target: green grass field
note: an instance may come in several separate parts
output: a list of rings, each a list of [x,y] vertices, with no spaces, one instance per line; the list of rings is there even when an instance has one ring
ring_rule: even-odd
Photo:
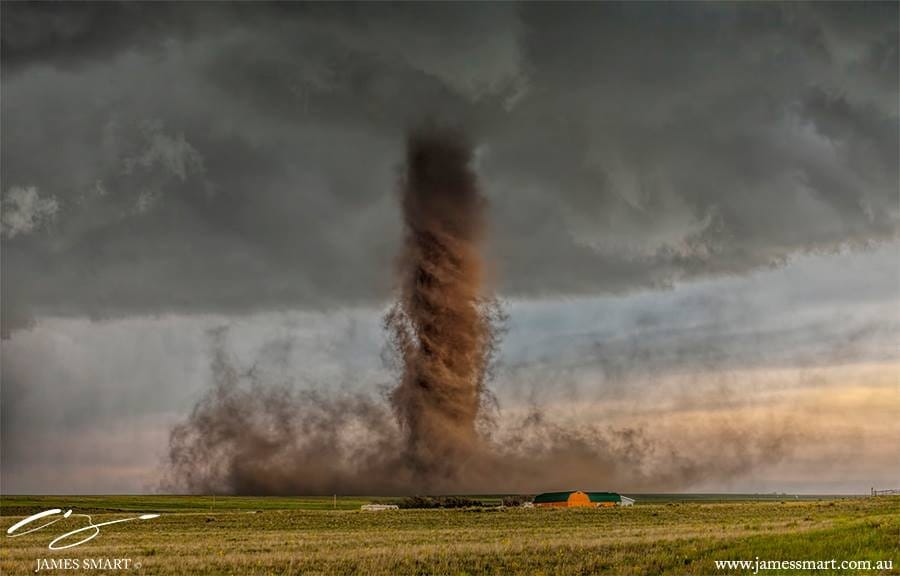
[[[0,525],[4,530],[0,564],[2,574],[34,573],[38,558],[128,558],[140,567],[129,572],[145,574],[592,574],[752,574],[752,570],[717,569],[714,560],[893,560],[893,570],[769,571],[759,573],[829,574],[833,573],[900,574],[900,498],[749,499],[738,497],[704,496],[637,497],[639,504],[631,508],[558,510],[503,508],[361,512],[358,506],[378,499],[363,497],[338,497],[336,510],[332,498],[181,497],[173,496],[46,497],[2,497]],[[22,517],[52,507],[92,514],[94,524],[144,513],[161,513],[159,518],[107,526],[96,539],[70,550],[47,550],[50,539],[86,524],[83,519],[69,518],[43,530],[17,538],[7,538],[6,529]],[[75,573],[79,571],[47,570],[48,574]]]

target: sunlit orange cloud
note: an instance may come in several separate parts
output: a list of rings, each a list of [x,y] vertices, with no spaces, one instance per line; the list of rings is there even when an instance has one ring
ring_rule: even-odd
[[[659,379],[655,384],[641,383],[638,394],[629,393],[618,400],[559,402],[541,412],[547,420],[618,430],[638,431],[643,444],[641,471],[651,476],[658,470],[669,470],[683,466],[692,469],[692,490],[770,490],[808,492],[863,492],[874,486],[894,485],[900,478],[900,454],[895,443],[900,433],[900,363],[871,363],[807,369],[757,369],[714,373],[670,375]],[[503,420],[515,420],[527,413],[527,409],[504,410]],[[695,473],[694,468],[708,466],[709,474]]]

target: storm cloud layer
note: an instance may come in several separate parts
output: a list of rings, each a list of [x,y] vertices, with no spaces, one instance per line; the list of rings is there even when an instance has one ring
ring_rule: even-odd
[[[598,489],[862,491],[897,479],[899,328],[898,9],[897,3],[363,3],[4,3],[0,4],[2,323],[0,445],[3,492],[62,493],[146,491],[175,477],[168,489],[220,492],[406,492],[412,471],[397,461],[405,432],[392,418],[390,392],[403,377],[384,348],[391,340],[381,320],[403,287],[395,274],[398,254],[404,254],[403,149],[409,129],[427,122],[457,129],[472,146],[470,168],[486,200],[483,275],[509,319],[485,386],[478,429],[497,457],[476,461],[465,481],[433,485],[434,490],[547,490],[601,483]],[[243,469],[230,466],[221,449],[248,463]],[[328,449],[337,457],[310,472]],[[232,422],[210,417],[223,410],[237,416]],[[187,422],[208,425],[199,437]]]
[[[619,292],[708,275],[740,273],[782,262],[795,253],[863,247],[897,237],[898,6],[892,3],[788,5],[535,4],[441,5],[89,4],[63,5],[5,3],[2,8],[3,323],[5,335],[46,315],[106,317],[173,312],[227,313],[384,302],[391,289],[390,263],[402,240],[394,193],[405,130],[425,117],[451,122],[467,132],[476,147],[476,167],[492,206],[490,248],[501,293],[514,296]]]

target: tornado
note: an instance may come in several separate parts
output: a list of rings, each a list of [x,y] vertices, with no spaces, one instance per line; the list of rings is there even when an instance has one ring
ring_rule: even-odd
[[[485,391],[485,376],[497,342],[492,313],[494,300],[486,293],[483,253],[486,201],[480,191],[472,165],[472,150],[462,135],[451,130],[428,128],[415,131],[407,137],[405,166],[400,187],[404,229],[403,249],[398,262],[398,299],[384,319],[395,349],[402,361],[402,374],[389,399],[404,436],[405,460],[422,480],[451,480],[462,474],[468,461],[477,453],[479,441],[477,422]]]
[[[396,263],[396,298],[383,319],[390,349],[395,352],[395,382],[386,398],[328,388],[296,389],[290,384],[268,381],[260,372],[237,365],[227,349],[228,326],[211,330],[210,385],[184,420],[170,430],[167,470],[160,489],[175,493],[280,495],[353,494],[385,495],[538,492],[554,486],[628,486],[633,491],[653,491],[736,477],[758,465],[788,457],[794,441],[789,431],[774,425],[761,435],[734,423],[704,424],[703,434],[716,436],[723,449],[711,452],[694,451],[678,433],[656,438],[641,426],[620,427],[552,421],[536,403],[523,418],[499,415],[499,405],[488,391],[489,373],[506,317],[491,290],[484,253],[487,207],[472,166],[472,150],[461,133],[428,127],[408,134],[398,193],[403,217],[402,241]],[[550,390],[561,383],[552,379],[544,384]],[[691,427],[675,429],[689,434]]]

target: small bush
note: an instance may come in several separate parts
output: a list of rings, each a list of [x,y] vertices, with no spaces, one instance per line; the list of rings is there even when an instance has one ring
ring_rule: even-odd
[[[502,499],[502,505],[506,507],[518,507],[531,500],[531,496],[521,495],[511,495],[509,496],[504,496]]]

